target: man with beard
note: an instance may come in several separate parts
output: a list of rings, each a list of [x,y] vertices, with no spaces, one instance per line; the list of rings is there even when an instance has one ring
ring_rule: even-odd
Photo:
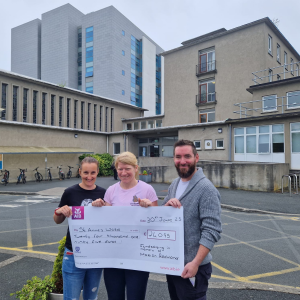
[[[184,223],[184,244],[185,266],[181,276],[167,275],[168,288],[171,300],[206,300],[206,294],[208,286],[208,280],[210,279],[212,270],[211,263],[212,257],[210,252],[214,245],[220,238],[220,233],[222,232],[220,216],[221,212],[219,192],[205,176],[201,168],[196,168],[196,164],[200,159],[193,142],[186,140],[180,140],[174,144],[174,161],[179,177],[173,181],[168,190],[168,193],[164,200],[164,205],[179,208],[183,205]]]

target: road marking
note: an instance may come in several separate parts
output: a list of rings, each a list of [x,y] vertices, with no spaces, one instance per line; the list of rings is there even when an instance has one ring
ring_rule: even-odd
[[[34,245],[31,247],[37,247],[46,246],[50,245],[59,244],[59,242],[55,242],[51,243],[48,243],[44,244]],[[27,246],[21,246],[23,247],[18,247],[18,249],[27,248]]]
[[[285,274],[293,272],[300,271],[300,267],[295,267],[297,268],[292,268],[279,271],[264,273],[250,276],[244,277],[249,280],[261,278],[274,276],[279,275]]]
[[[7,250],[16,251],[28,253],[41,254],[55,256],[57,256],[57,253],[43,252],[42,251],[28,250],[16,248],[4,247],[0,247],[0,249]]]
[[[26,200],[20,199],[16,200],[13,200],[13,202],[29,203],[41,203],[46,201],[43,200],[30,200],[24,199]]]
[[[31,230],[34,230],[45,229],[54,227],[57,228],[59,227],[56,225],[51,226],[45,227],[31,228]],[[21,231],[25,231],[28,229],[19,229],[17,230],[5,231],[1,231],[0,234],[3,233],[17,232]],[[69,225],[60,225],[66,227]]]
[[[13,204],[1,204],[0,207],[17,208],[16,207],[24,206],[23,205]]]
[[[227,269],[224,268],[217,264],[213,262],[211,262],[212,265],[223,272],[230,275],[239,280],[242,280],[240,279],[247,281],[243,276],[243,278],[233,273]]]
[[[28,204],[26,206],[26,219],[27,235],[27,244],[28,250],[32,250],[32,236],[31,232],[30,217],[29,213]]]
[[[16,256],[12,257],[8,259],[1,262],[0,263],[0,268],[1,268],[17,261],[23,258],[23,256]]]

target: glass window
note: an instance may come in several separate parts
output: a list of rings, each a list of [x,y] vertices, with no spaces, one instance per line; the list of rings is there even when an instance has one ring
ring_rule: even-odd
[[[234,134],[237,135],[243,135],[244,133],[244,128],[235,128],[234,130]]]
[[[54,126],[55,110],[55,95],[51,95],[51,108],[50,106],[51,110],[51,126]]]
[[[223,139],[219,140],[216,140],[216,148],[219,149],[223,149],[224,147],[224,143]]]
[[[277,125],[272,125],[272,130],[273,134],[275,132],[284,132],[284,125],[282,124],[275,124]]]
[[[162,127],[162,120],[156,120],[156,128]]]
[[[126,31],[122,30],[122,35],[125,36],[125,32]]]
[[[235,153],[244,153],[244,136],[235,136]]]
[[[268,95],[270,96],[266,96],[262,97],[263,107],[263,111],[270,111],[277,110],[277,95]]]
[[[146,129],[146,121],[141,121],[141,129]]]
[[[269,133],[269,126],[268,125],[266,126],[259,126],[259,133]]]
[[[290,108],[296,108],[300,107],[300,91],[296,91],[292,92],[288,92],[287,95],[287,105],[288,103],[287,107]]]
[[[270,68],[269,70],[269,82],[272,82],[273,80],[273,72]]]
[[[195,144],[196,149],[201,149],[201,142],[199,141],[194,141],[194,146]]]
[[[139,149],[139,156],[146,157],[147,155],[147,146],[140,146]]]
[[[288,53],[284,52],[284,61],[285,69],[288,70],[287,59],[287,54]]]
[[[138,130],[139,128],[139,122],[134,122],[134,130]]]
[[[86,87],[86,92],[91,93],[93,93],[93,86],[89,87]]]
[[[291,65],[291,74],[294,75],[294,65],[293,67],[294,63],[293,58],[290,59]]]
[[[162,146],[162,156],[165,157],[173,157],[174,146],[172,145],[173,146],[169,145],[168,145],[166,146]]]
[[[125,72],[126,71],[122,70],[122,75],[125,76]]]
[[[148,123],[148,129],[150,129],[154,128],[154,121],[153,120],[149,120]]]
[[[282,133],[278,134],[273,134],[272,137],[272,147],[273,153],[283,153],[284,151],[284,134]]]
[[[249,135],[247,136],[246,137],[246,153],[256,153],[256,135]]]
[[[149,143],[158,143],[159,142],[159,138],[149,138]]]
[[[271,54],[272,54],[272,38],[269,34],[268,39],[268,53]]]
[[[269,153],[270,151],[270,145],[269,138],[269,134],[261,134],[263,135],[259,135],[258,152],[261,153]]]
[[[122,50],[122,55],[125,56],[125,52],[126,51]]]
[[[300,131],[300,123],[291,123],[291,131]]]
[[[122,91],[122,95],[125,95],[125,91],[123,89]]]
[[[120,143],[113,143],[113,154],[115,155],[120,154]]]
[[[148,138],[140,138],[139,141],[139,143],[148,143]]]
[[[247,127],[246,130],[246,134],[256,134],[256,127]]]
[[[300,132],[293,132],[292,135],[292,153],[300,153]]]
[[[18,88],[17,86],[13,86],[13,110],[12,114],[13,118],[12,119],[13,121],[17,121],[17,115],[18,99]]]
[[[281,63],[280,62],[280,46],[281,45],[277,44],[277,62]]]
[[[200,123],[212,122],[215,121],[215,110],[213,109],[208,109],[206,110],[200,110]]]
[[[86,32],[90,32],[93,31],[93,26],[86,28]]]
[[[127,123],[126,126],[127,131],[128,130],[132,130],[132,124],[131,123]]]
[[[28,89],[25,89],[24,87],[23,92],[23,122],[27,122],[27,106],[28,102],[27,104],[28,96]]]

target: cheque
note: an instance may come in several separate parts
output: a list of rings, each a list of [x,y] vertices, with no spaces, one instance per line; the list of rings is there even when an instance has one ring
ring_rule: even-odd
[[[89,206],[82,206],[78,207],[72,207],[72,216],[68,219],[71,238],[76,267],[81,268],[120,268],[153,272],[158,273],[177,275],[181,276],[184,266],[184,241],[183,218],[183,208],[175,209],[172,207],[150,207],[146,209],[141,207],[102,207],[101,209]]]

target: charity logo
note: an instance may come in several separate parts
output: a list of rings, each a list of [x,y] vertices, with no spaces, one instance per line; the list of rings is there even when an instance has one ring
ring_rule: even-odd
[[[138,197],[135,195],[133,198],[133,202],[138,202]]]
[[[80,247],[75,247],[75,251],[78,253],[80,253]]]
[[[80,207],[79,205],[79,207],[73,206],[72,209],[72,219],[79,220],[83,220],[84,218],[84,207]]]

